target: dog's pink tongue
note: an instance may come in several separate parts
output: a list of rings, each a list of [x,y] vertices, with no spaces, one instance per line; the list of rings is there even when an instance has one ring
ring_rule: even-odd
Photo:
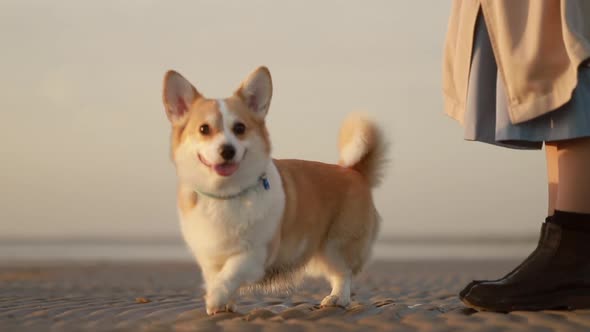
[[[236,163],[227,163],[223,164],[219,164],[213,167],[216,173],[221,176],[228,176],[232,175],[235,171],[237,171],[239,165]]]

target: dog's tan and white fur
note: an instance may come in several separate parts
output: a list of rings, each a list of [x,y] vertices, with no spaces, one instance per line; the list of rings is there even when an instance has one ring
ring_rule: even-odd
[[[349,117],[342,127],[340,135],[340,165],[300,160],[275,160],[271,158],[271,145],[265,122],[272,95],[272,82],[268,69],[261,67],[250,74],[231,97],[223,99],[209,99],[200,94],[186,79],[176,72],[170,71],[165,75],[163,96],[166,113],[172,125],[172,157],[178,176],[178,205],[183,235],[202,270],[206,292],[206,311],[210,314],[233,309],[233,300],[239,289],[250,288],[281,289],[289,286],[304,274],[326,277],[333,291],[321,301],[321,306],[347,306],[350,301],[351,278],[367,261],[378,229],[379,217],[374,205],[371,190],[379,183],[383,169],[385,147],[380,131],[371,121],[356,115]],[[268,187],[259,182],[262,175],[267,179]]]

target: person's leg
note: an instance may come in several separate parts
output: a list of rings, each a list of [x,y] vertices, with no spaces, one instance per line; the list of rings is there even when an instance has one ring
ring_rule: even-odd
[[[504,278],[497,281],[479,283],[470,288],[462,299],[467,305],[478,309],[495,311],[534,310],[566,308],[590,308],[590,255],[586,254],[590,251],[590,138],[547,143],[547,170],[549,186],[549,217],[543,226],[538,249],[532,254],[518,267]]]
[[[546,157],[547,180],[548,184],[548,216],[546,220],[549,221],[554,213],[557,199],[558,179],[558,149],[556,144],[550,143],[545,143]],[[500,279],[490,280],[475,280],[470,283],[458,294],[461,299],[467,295],[473,286],[486,282],[499,282],[509,277],[514,273],[519,270],[522,265],[528,261],[526,260]],[[543,240],[543,234],[544,226],[541,232],[539,243],[537,247],[530,256],[533,256],[541,245],[541,241]]]
[[[556,202],[556,209],[560,211],[564,211],[582,214],[590,214],[590,138],[584,138],[560,142],[557,143],[558,175],[559,183]]]
[[[558,146],[554,143],[545,143],[546,157],[547,178],[548,184],[548,216],[553,216],[556,206],[558,189],[559,179],[558,149]]]

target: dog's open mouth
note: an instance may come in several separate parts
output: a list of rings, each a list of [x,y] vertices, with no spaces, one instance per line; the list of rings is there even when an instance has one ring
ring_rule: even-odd
[[[219,164],[213,165],[205,160],[199,153],[198,157],[202,164],[206,166],[214,171],[219,175],[225,177],[230,176],[235,173],[238,169],[239,167],[239,163],[233,162],[224,162]]]
[[[234,173],[236,172],[239,167],[239,163],[229,162],[223,162],[225,163],[215,165],[214,164],[213,169],[218,175],[223,176],[230,176]]]

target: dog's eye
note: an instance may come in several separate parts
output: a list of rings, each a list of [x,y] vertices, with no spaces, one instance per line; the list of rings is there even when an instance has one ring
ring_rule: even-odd
[[[239,122],[235,124],[234,125],[233,130],[234,134],[239,135],[243,135],[245,132],[246,128],[244,124]]]
[[[209,135],[210,131],[210,128],[208,124],[204,124],[200,126],[199,131],[202,135]]]

